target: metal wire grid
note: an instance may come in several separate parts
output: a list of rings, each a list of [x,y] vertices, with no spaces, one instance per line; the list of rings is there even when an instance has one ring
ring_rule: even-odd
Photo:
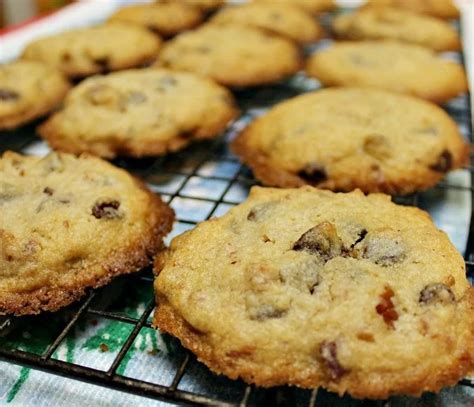
[[[78,305],[72,306],[73,310],[57,336],[40,355],[18,349],[0,348],[0,359],[55,374],[139,395],[169,402],[204,405],[255,405],[266,403],[274,405],[294,404],[297,399],[300,405],[334,405],[334,396],[323,391],[308,391],[286,388],[263,390],[238,382],[238,397],[234,391],[232,400],[220,398],[212,394],[202,394],[178,388],[183,377],[195,361],[194,357],[181,348],[185,356],[175,369],[173,379],[169,385],[157,384],[118,374],[117,370],[142,328],[151,328],[150,317],[155,306],[152,298],[138,318],[94,306],[94,301],[104,293],[102,289],[93,291]],[[222,138],[192,147],[184,152],[162,158],[141,160],[121,159],[115,163],[145,179],[149,186],[174,207],[177,214],[177,232],[190,228],[199,222],[221,214],[244,199],[246,190],[257,183],[248,169],[240,164],[228,150],[228,141],[249,119],[256,112],[252,109],[263,107],[257,101],[273,102],[300,92],[293,85],[282,84],[275,87],[241,92],[236,96],[246,113],[243,119],[236,122]],[[85,316],[98,317],[131,325],[132,330],[106,371],[58,360],[52,356],[80,319]],[[471,112],[468,95],[454,104],[446,107],[451,116],[468,132],[468,136],[472,142]],[[21,151],[35,139],[32,125],[26,129],[5,135],[0,150],[10,149]],[[465,256],[468,276],[471,280],[474,276],[474,217],[471,213],[471,224]],[[136,282],[152,285],[153,277],[150,270],[145,270],[135,275],[124,277],[130,281],[129,287],[135,287]],[[472,203],[474,199],[473,168],[474,160],[471,156],[471,164],[468,168],[471,175],[471,187],[466,187],[440,183],[435,189],[460,189],[470,192]],[[398,203],[418,206],[419,193],[409,197],[397,198]],[[198,206],[201,217],[193,216],[195,206],[191,206],[191,211],[181,211],[179,203],[186,201]],[[18,319],[13,318],[0,322],[0,332],[17,324]],[[464,379],[458,385],[474,387],[473,382]],[[387,403],[373,401],[363,405],[387,405]],[[224,384],[230,387],[236,384],[229,380]]]

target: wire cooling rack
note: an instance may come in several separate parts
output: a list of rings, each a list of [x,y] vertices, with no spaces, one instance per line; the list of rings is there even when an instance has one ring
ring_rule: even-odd
[[[151,318],[154,308],[152,288],[153,277],[150,268],[134,275],[119,277],[110,286],[91,291],[83,300],[56,313],[31,317],[11,318],[0,321],[0,360],[150,398],[169,402],[204,405],[294,405],[298,406],[419,405],[420,399],[396,397],[386,401],[357,401],[346,397],[340,398],[323,390],[305,390],[283,387],[265,390],[213,375],[174,339],[166,335],[157,335],[151,326]],[[254,118],[279,101],[319,87],[318,83],[299,74],[290,80],[274,86],[237,92],[236,96],[243,113],[221,138],[192,146],[183,152],[156,159],[119,159],[115,163],[144,179],[152,190],[157,193],[174,208],[177,218],[171,237],[193,227],[199,222],[220,215],[246,198],[249,188],[257,183],[248,169],[240,164],[228,149],[228,142]],[[441,226],[446,225],[447,231],[465,256],[468,276],[472,281],[474,266],[474,226],[471,205],[473,201],[472,158],[471,166],[450,176],[432,190],[395,200],[402,204],[413,205],[428,209]],[[26,153],[46,153],[47,146],[37,139],[32,125],[0,136],[0,152],[9,149]],[[82,340],[82,347],[94,347],[101,363],[83,356],[72,361],[64,350],[70,341],[113,324],[121,339],[116,343],[104,333],[95,342],[90,337]],[[445,404],[465,400],[474,404],[474,383],[463,379],[456,388],[443,390],[440,395],[427,394],[423,396],[423,405]],[[472,142],[471,113],[468,94],[449,102],[445,107],[458,124],[464,136]],[[468,202],[464,217],[455,210],[458,201]],[[154,335],[155,346],[146,348],[140,344]],[[447,57],[462,60],[462,55],[451,53]],[[331,41],[322,41],[316,47],[326,47]],[[450,219],[457,219],[458,226],[450,224]],[[26,341],[31,345],[32,340],[37,346],[22,346]],[[458,237],[459,226],[465,233]],[[147,369],[139,368],[146,363]]]

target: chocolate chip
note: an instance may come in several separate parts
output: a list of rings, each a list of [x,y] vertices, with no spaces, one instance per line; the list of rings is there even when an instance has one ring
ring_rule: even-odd
[[[323,341],[320,346],[320,355],[327,370],[327,372],[331,380],[338,381],[346,374],[350,371],[342,367],[337,357],[337,344],[333,341]]]
[[[269,319],[274,319],[283,317],[287,313],[288,309],[282,309],[275,307],[272,305],[263,305],[250,313],[250,319],[254,320],[261,321]]]
[[[444,284],[440,283],[434,283],[428,285],[420,292],[419,303],[423,305],[442,304],[444,305],[454,303],[456,302],[455,296],[453,292],[449,287]]]
[[[95,218],[100,219],[104,218],[107,219],[113,219],[121,217],[119,210],[120,204],[117,200],[112,200],[110,201],[102,201],[98,202],[93,206],[92,210],[92,214]]]
[[[0,101],[16,101],[20,97],[19,93],[18,93],[15,91],[3,88],[0,88]]]
[[[323,222],[305,232],[291,248],[296,251],[305,251],[320,256],[325,261],[327,261],[342,254],[342,243],[333,224],[329,222]]]
[[[385,323],[392,328],[394,328],[394,321],[398,320],[398,314],[392,301],[392,297],[394,296],[394,292],[391,288],[387,286],[384,291],[380,296],[380,301],[376,308],[377,313],[383,317]]]
[[[310,163],[297,173],[298,176],[308,183],[312,185],[316,185],[327,180],[328,178],[326,171],[323,166],[316,163]]]
[[[434,171],[443,173],[448,171],[452,168],[453,160],[452,154],[447,150],[443,150],[443,151],[439,156],[437,160],[434,164],[430,165],[429,168]]]
[[[368,234],[360,244],[354,248],[362,253],[362,258],[368,259],[376,264],[384,267],[391,266],[395,264],[403,262],[406,257],[404,246],[395,233],[383,232]]]
[[[357,238],[351,246],[351,248],[352,248],[363,240],[366,236],[368,232],[366,229],[362,229],[358,234],[358,236]]]
[[[52,196],[54,192],[54,190],[53,189],[49,187],[45,187],[43,191],[43,193],[48,194],[46,195]]]
[[[106,72],[110,70],[110,61],[108,57],[100,57],[102,58],[97,58],[93,59],[94,64],[97,65],[102,72]]]

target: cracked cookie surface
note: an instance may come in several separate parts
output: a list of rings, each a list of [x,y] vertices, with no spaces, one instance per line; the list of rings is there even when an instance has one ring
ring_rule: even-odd
[[[162,36],[167,37],[173,36],[181,32],[195,27],[202,21],[203,17],[202,12],[197,8],[187,4],[174,2],[175,3],[163,3],[141,4],[128,6],[121,8],[117,11],[109,18],[108,22],[121,22],[137,24],[146,28]]]
[[[156,65],[179,71],[188,71],[207,76],[226,86],[237,87],[244,87],[261,85],[279,81],[295,73],[300,69],[302,61],[299,48],[294,43],[287,39],[256,28],[234,24],[208,24],[193,31],[183,33],[177,36],[165,45],[157,61]]]
[[[124,71],[102,76],[90,77],[73,89],[66,99],[64,107],[39,128],[39,132],[55,149],[73,153],[88,152],[104,157],[111,158],[117,155],[147,156],[160,155],[181,149],[192,141],[214,137],[224,130],[228,124],[238,114],[230,91],[210,80],[190,73],[174,72],[162,69],[150,68],[146,69]]]
[[[162,238],[170,231],[174,216],[173,211],[141,183],[126,172],[100,159],[85,155],[77,157],[68,154],[52,153],[43,158],[24,156],[7,151],[0,159],[0,314],[36,314],[43,311],[54,311],[80,298],[89,287],[96,287],[106,284],[115,276],[137,271],[149,264],[151,257],[163,248]]]
[[[147,63],[152,62],[157,55],[161,45],[161,40],[157,35],[150,33],[147,29],[134,25],[115,22],[108,24],[72,30],[45,37],[35,40],[27,45],[22,55],[23,59],[40,61],[57,68],[70,77],[78,78],[100,73],[131,68]]]
[[[341,15],[334,19],[332,25],[333,30],[339,39],[356,40],[370,40],[387,39],[416,44],[438,51],[459,50],[461,45],[459,36],[454,28],[446,22],[433,17],[422,15],[394,7],[373,7],[371,8],[364,8],[354,13]]]
[[[436,55],[432,50],[416,45],[387,40],[383,41],[341,42],[311,56],[308,60],[306,68],[308,75],[317,78],[326,86],[361,86],[378,88],[394,92],[408,94],[433,101],[439,103],[443,103],[467,90],[467,80],[463,67],[458,63],[444,59]]]
[[[269,186],[294,187],[307,184],[337,191],[349,191],[358,187],[365,192],[384,192],[392,194],[408,194],[434,185],[449,171],[460,167],[467,162],[469,149],[460,134],[456,123],[440,108],[433,104],[413,97],[364,88],[331,88],[305,94],[279,104],[253,122],[233,141],[232,148],[236,154],[253,169],[255,176]]]
[[[278,189],[253,187],[247,200],[220,218],[204,222],[173,240],[169,248],[155,259],[155,289],[158,306],[154,318],[155,326],[178,337],[198,358],[215,372],[262,386],[295,385],[302,387],[322,387],[342,394],[346,392],[357,398],[385,398],[393,394],[419,394],[455,384],[474,365],[474,293],[466,278],[464,261],[443,232],[438,231],[427,214],[416,208],[394,205],[388,196],[380,194],[365,196],[359,191],[343,194],[306,187],[298,189]]]
[[[55,69],[38,62],[28,61],[17,61],[11,63],[0,65],[0,129],[12,129],[47,114],[59,105],[65,96],[69,89],[70,85],[63,75]]]
[[[322,28],[316,20],[299,8],[288,4],[269,3],[269,4],[250,3],[238,6],[230,6],[223,9],[212,18],[211,22],[224,24],[227,23],[233,23],[251,26],[268,30],[286,37],[302,44],[317,41],[323,34]]]

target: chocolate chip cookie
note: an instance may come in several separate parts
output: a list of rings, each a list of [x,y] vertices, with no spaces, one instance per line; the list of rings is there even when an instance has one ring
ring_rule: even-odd
[[[312,14],[317,14],[328,11],[333,11],[336,7],[336,3],[332,0],[250,0],[256,3],[281,4],[289,4],[297,6],[308,12]]]
[[[460,167],[468,161],[469,146],[463,141],[455,122],[438,106],[416,98],[367,88],[332,88],[305,94],[281,103],[249,125],[234,141],[232,147],[236,154],[253,169],[255,176],[267,185],[283,187],[295,187],[307,184],[337,191],[348,191],[359,188],[365,192],[384,192],[392,194],[407,194],[433,186],[449,171]]]
[[[160,38],[146,29],[135,25],[115,22],[116,23],[72,30],[36,40],[27,45],[22,55],[23,59],[40,61],[57,68],[70,77],[78,78],[100,73],[135,67],[153,61],[157,55],[161,44]]]
[[[413,95],[439,103],[445,102],[467,90],[467,80],[463,67],[458,63],[441,58],[429,49],[413,44],[407,44],[394,41],[362,41],[364,42],[338,43],[323,51],[315,54],[309,58],[306,69],[308,75],[315,77],[327,86],[363,86],[379,88],[395,92]]]
[[[451,19],[459,18],[459,12],[453,0],[368,0],[368,5],[388,5],[413,11],[421,14],[425,14],[440,18]]]
[[[0,66],[0,130],[13,129],[48,113],[58,106],[64,98],[70,87],[69,83],[61,73],[55,69],[41,63],[30,61],[18,61],[6,64]]]
[[[226,86],[237,87],[246,87],[267,84],[281,80],[295,73],[300,69],[302,61],[299,48],[292,42],[285,38],[251,27],[233,24],[218,25],[214,24],[208,24],[194,31],[182,33],[167,43],[160,54],[156,65],[180,71],[188,71],[207,76]]]
[[[80,298],[88,288],[102,286],[118,275],[137,271],[148,264],[152,256],[163,248],[162,238],[170,231],[174,215],[172,210],[140,182],[125,172],[100,159],[85,155],[78,157],[66,154],[53,153],[43,158],[24,156],[7,151],[0,160],[0,314],[36,314],[42,311],[54,311]]]
[[[459,50],[461,43],[456,30],[446,22],[433,17],[419,14],[403,9],[392,7],[372,7],[362,9],[356,13],[340,15],[333,20],[333,30],[338,38],[352,40],[367,40],[388,39],[417,44],[438,51]]]
[[[162,3],[140,4],[123,7],[113,14],[109,19],[110,23],[115,21],[137,24],[146,28],[164,37],[168,37],[173,36],[180,32],[190,29],[198,25],[202,21],[203,17],[202,13],[199,9],[187,4],[174,2],[172,3]]]
[[[261,386],[295,385],[306,388],[322,387],[340,394],[348,393],[357,398],[386,398],[394,394],[418,395],[454,384],[474,366],[474,290],[466,279],[464,261],[444,232],[438,230],[426,213],[416,208],[394,205],[386,195],[376,194],[365,196],[360,192],[336,193],[305,187],[298,189],[277,189],[254,187],[247,200],[220,218],[207,221],[173,240],[169,249],[155,259],[155,290],[158,307],[154,317],[156,327],[175,336],[214,372]]]
[[[145,69],[124,71],[102,76],[97,76],[87,79],[73,89],[65,101],[64,108],[55,114],[39,128],[40,135],[47,140],[54,149],[74,153],[88,152],[111,159],[117,155],[148,156],[160,155],[180,149],[194,141],[211,138],[220,134],[237,114],[232,95],[229,91],[210,80],[190,73],[168,71],[164,69],[149,68]]]
[[[234,23],[257,27],[271,31],[303,44],[313,42],[317,40],[321,37],[323,32],[321,27],[315,19],[301,9],[290,4],[267,3],[248,3],[243,5],[231,7],[227,7],[221,10],[211,21],[217,23]]]

